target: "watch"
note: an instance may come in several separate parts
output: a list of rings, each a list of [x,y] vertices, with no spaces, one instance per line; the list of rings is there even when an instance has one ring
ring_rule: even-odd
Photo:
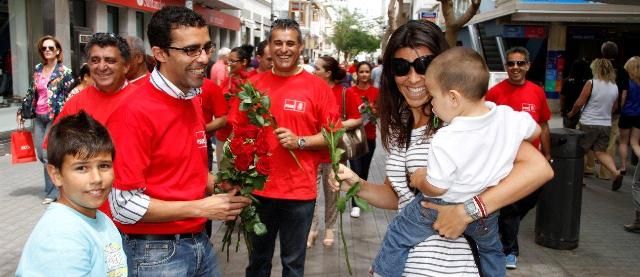
[[[475,221],[481,218],[481,212],[480,210],[474,201],[473,198],[471,198],[463,203],[464,209],[467,214]]]
[[[306,140],[304,138],[300,137],[299,137],[297,141],[297,144],[300,150],[303,150],[304,149],[306,144]]]

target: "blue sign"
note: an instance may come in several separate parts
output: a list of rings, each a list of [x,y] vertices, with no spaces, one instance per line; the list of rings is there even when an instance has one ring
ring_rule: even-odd
[[[437,13],[435,12],[430,12],[422,11],[424,12],[420,12],[419,17],[421,19],[435,19],[437,17]]]

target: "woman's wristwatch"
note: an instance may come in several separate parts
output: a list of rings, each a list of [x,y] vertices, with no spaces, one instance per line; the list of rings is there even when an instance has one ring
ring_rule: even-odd
[[[464,202],[463,204],[465,212],[475,221],[482,218],[486,218],[487,217],[485,205],[479,196],[474,196],[474,197]]]

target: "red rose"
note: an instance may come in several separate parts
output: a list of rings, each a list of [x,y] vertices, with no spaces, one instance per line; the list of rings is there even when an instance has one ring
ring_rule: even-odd
[[[235,154],[237,154],[241,152],[242,147],[244,143],[244,139],[239,137],[234,136],[234,137],[235,138],[231,139],[230,144],[231,152]]]
[[[253,155],[248,155],[244,153],[241,153],[237,154],[234,160],[234,164],[235,168],[239,171],[247,171],[252,163],[253,161]]]
[[[270,173],[270,163],[271,161],[270,156],[263,156],[257,161],[256,168],[257,172],[263,175],[269,175]]]
[[[236,125],[235,134],[242,138],[255,139],[258,135],[260,133],[261,129],[254,125],[249,124],[245,125],[237,126]]]
[[[250,143],[248,144],[244,144],[240,149],[240,153],[249,156],[253,156],[255,153],[257,149],[255,144]]]
[[[256,148],[256,154],[260,156],[266,155],[269,151],[269,145],[266,139],[266,133],[268,132],[262,132],[257,138],[255,142]]]

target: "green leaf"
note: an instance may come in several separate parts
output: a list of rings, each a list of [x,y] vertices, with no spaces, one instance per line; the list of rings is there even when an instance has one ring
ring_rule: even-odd
[[[262,107],[266,108],[268,110],[270,107],[271,101],[270,103],[270,98],[267,96],[265,96],[263,95],[260,100]]]
[[[347,197],[351,197],[356,196],[360,189],[360,182],[355,183],[357,184],[352,185],[348,191],[347,190],[347,194],[346,192]]]
[[[249,186],[245,187],[243,187],[240,192],[241,194],[241,195],[245,196],[246,195],[250,195],[251,193],[254,189],[253,187]]]
[[[254,233],[259,236],[265,235],[267,233],[267,229],[265,224],[261,223],[258,223],[254,225],[253,228]]]
[[[339,140],[344,134],[345,132],[345,130],[346,129],[342,128],[336,132],[334,136],[337,139],[335,140]]]
[[[342,196],[340,197],[339,197],[336,203],[336,207],[339,212],[342,213],[346,210],[346,201],[347,201],[346,197]]]
[[[264,126],[265,122],[264,118],[260,115],[257,115],[256,118],[259,124],[259,126]]]
[[[364,211],[371,211],[371,208],[368,202],[365,200],[357,196],[354,196],[353,199],[356,205],[362,209]]]

